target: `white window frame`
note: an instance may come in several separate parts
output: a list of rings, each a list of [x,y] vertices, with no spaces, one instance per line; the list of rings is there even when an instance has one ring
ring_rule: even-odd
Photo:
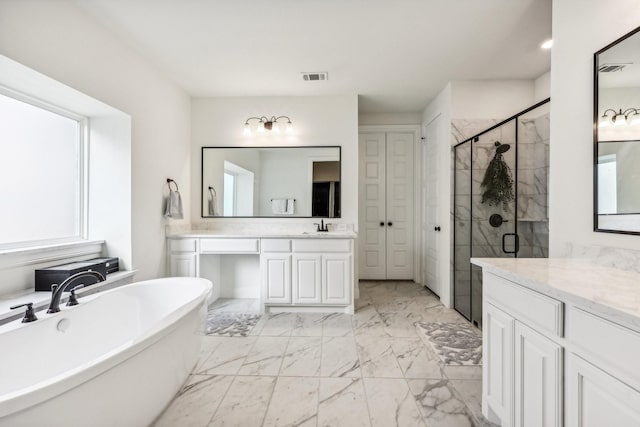
[[[0,85],[0,94],[62,116],[78,122],[79,129],[78,154],[78,171],[80,176],[77,190],[79,195],[78,206],[79,221],[76,225],[76,232],[74,236],[52,239],[33,240],[0,244],[0,252],[10,252],[17,249],[39,248],[70,243],[82,243],[88,241],[88,196],[89,164],[89,119],[86,117],[52,104]]]

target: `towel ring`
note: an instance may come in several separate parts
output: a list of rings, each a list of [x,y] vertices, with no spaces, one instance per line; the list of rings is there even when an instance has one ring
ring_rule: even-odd
[[[214,187],[213,186],[209,186],[208,189],[211,194],[212,197],[217,197],[217,193]]]
[[[170,190],[170,191],[174,191],[178,192],[178,186],[175,180],[168,178],[167,179],[167,183]],[[171,185],[172,182],[175,186],[176,187],[175,190],[172,190]]]

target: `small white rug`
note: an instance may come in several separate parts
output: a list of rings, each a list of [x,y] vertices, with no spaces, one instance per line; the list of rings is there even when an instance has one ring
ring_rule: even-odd
[[[235,336],[242,336],[246,338],[262,316],[258,314],[245,314],[222,312],[209,311],[207,315],[207,319],[205,332],[207,335],[224,336],[232,337]]]
[[[445,364],[452,365],[482,365],[482,338],[473,330],[471,325],[464,323],[420,322],[415,322],[414,324],[420,337],[433,348],[436,353]]]

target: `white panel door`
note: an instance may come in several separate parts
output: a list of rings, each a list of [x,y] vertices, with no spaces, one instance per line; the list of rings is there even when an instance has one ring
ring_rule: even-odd
[[[414,132],[387,132],[386,161],[386,219],[387,223],[386,250],[386,279],[414,279],[414,226],[413,222],[414,214]]]
[[[515,321],[515,364],[514,368],[515,406],[515,427],[530,427],[543,426],[547,427],[562,426],[562,347],[522,323]]]
[[[486,303],[484,312],[483,327],[483,396],[487,396],[482,402],[483,415],[491,421],[498,423],[505,427],[513,426],[513,377],[512,370],[513,350],[514,318],[500,310],[491,304]]]
[[[293,302],[299,304],[319,304],[322,300],[321,290],[322,270],[322,256],[319,254],[293,254]]]
[[[197,254],[170,254],[170,272],[171,276],[176,277],[197,277]]]
[[[291,254],[286,254],[264,253],[261,258],[261,266],[264,294],[266,303],[283,303],[290,304],[292,300],[291,295]]]
[[[422,170],[422,198],[423,202],[422,219],[422,245],[423,261],[421,265],[421,282],[437,295],[441,295],[441,279],[439,271],[439,251],[441,228],[439,217],[439,191],[439,143],[440,115],[425,127],[425,137],[423,149]]]
[[[386,265],[386,183],[385,179],[386,175],[386,135],[383,131],[374,133],[364,133],[359,135],[359,269],[359,274],[362,279],[378,279],[383,280],[387,278]]]
[[[326,304],[347,305],[351,303],[351,286],[352,288],[351,258],[351,254],[330,253],[322,255],[322,302]]]
[[[566,427],[640,426],[640,392],[631,388],[619,380],[592,365],[576,355],[569,353],[567,357],[566,374]]]

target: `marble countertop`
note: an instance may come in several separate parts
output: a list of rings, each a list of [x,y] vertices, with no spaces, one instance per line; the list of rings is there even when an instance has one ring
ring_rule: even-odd
[[[472,258],[470,262],[489,272],[551,297],[576,306],[594,314],[607,318],[614,322],[622,324],[640,333],[640,273],[596,265],[586,260],[563,258],[548,259],[542,258]]]
[[[350,231],[334,231],[326,232],[304,231],[289,231],[285,230],[271,231],[257,231],[253,230],[249,231],[229,230],[193,230],[188,232],[176,233],[167,235],[168,238],[283,238],[306,239],[314,238],[331,239],[356,239],[357,233]]]

